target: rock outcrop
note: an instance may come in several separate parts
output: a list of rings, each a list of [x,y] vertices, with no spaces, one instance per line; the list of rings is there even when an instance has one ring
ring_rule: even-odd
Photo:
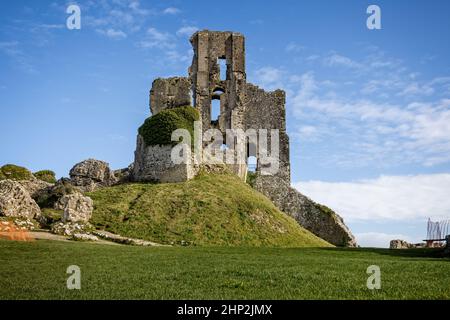
[[[396,239],[390,241],[390,249],[406,249],[413,248],[413,245],[410,243],[409,243],[406,241],[398,239]]]
[[[390,241],[390,249],[403,249],[420,248],[424,248],[426,247],[426,243],[417,243],[413,244],[403,240],[397,239]]]
[[[120,184],[130,182],[132,181],[132,175],[134,164],[130,164],[127,168],[117,169],[118,170],[113,170],[113,174],[117,180],[117,183]]]
[[[55,205],[55,209],[64,210],[62,218],[62,223],[71,222],[88,222],[92,215],[93,209],[93,203],[92,199],[83,195],[79,193],[73,193],[75,194],[64,195]]]
[[[103,161],[93,159],[89,159],[81,162],[77,164],[71,169],[69,174],[71,181],[73,185],[78,187],[84,192],[90,192],[102,187],[107,187],[114,184],[118,181],[109,167],[109,164]]]
[[[53,186],[53,184],[51,183],[46,182],[42,180],[32,177],[31,179],[18,181],[25,189],[33,199],[37,198],[49,188]]]
[[[61,178],[54,184],[39,192],[39,193],[35,199],[38,204],[41,208],[53,208],[56,202],[64,196],[78,192],[82,192],[79,188],[72,185],[71,180],[67,178]]]
[[[11,180],[2,180],[0,183],[0,216],[17,217],[29,219],[38,218],[42,215],[39,207],[26,190],[19,182]]]
[[[340,216],[330,209],[313,201],[293,188],[282,179],[272,176],[257,176],[254,185],[255,189],[261,192],[271,199],[278,208],[295,219],[299,224],[319,237],[334,245],[339,246],[353,247],[357,246],[355,238]]]

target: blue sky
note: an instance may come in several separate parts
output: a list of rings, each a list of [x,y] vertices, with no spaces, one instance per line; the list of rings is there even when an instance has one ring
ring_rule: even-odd
[[[425,235],[427,217],[440,218],[450,216],[450,116],[450,62],[449,21],[450,1],[228,1],[220,5],[205,1],[148,1],[126,0],[96,1],[0,1],[0,8],[0,163],[16,163],[34,170],[52,168],[60,176],[66,176],[73,164],[90,157],[108,161],[113,168],[125,167],[132,162],[137,128],[149,114],[148,91],[154,78],[186,74],[191,61],[189,37],[196,29],[241,31],[246,37],[247,79],[269,90],[281,88],[287,91],[287,121],[291,142],[292,182],[301,192],[339,211],[363,245],[386,245],[389,238],[401,237],[413,241],[420,241]],[[64,11],[71,2],[81,7],[81,30],[68,30],[65,25],[68,14]],[[368,30],[366,9],[371,3],[381,7],[382,30]]]

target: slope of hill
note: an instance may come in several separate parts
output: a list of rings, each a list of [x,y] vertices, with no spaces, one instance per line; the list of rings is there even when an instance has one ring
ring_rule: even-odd
[[[154,184],[127,184],[101,189],[88,194],[94,201],[94,210],[91,222],[98,228],[126,236],[144,239],[167,244],[244,246],[304,247],[309,246],[322,247],[331,245],[303,228],[292,218],[278,210],[267,198],[233,175],[225,174],[201,174],[192,180],[182,183]]]

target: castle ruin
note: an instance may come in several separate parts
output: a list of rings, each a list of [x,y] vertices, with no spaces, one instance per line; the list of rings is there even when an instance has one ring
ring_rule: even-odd
[[[285,92],[281,90],[268,92],[246,81],[245,56],[245,38],[241,33],[203,30],[195,33],[190,40],[193,47],[194,54],[188,77],[161,78],[154,80],[150,93],[150,109],[153,116],[164,110],[190,105],[200,112],[202,132],[212,129],[217,129],[225,136],[227,129],[244,130],[277,129],[279,142],[278,169],[275,174],[264,174],[264,161],[260,158],[255,146],[246,141],[240,145],[242,149],[235,152],[246,154],[243,161],[235,164],[229,168],[244,180],[248,171],[248,156],[256,157],[255,180],[254,187],[274,202],[281,210],[295,218],[301,225],[320,237],[335,245],[354,246],[356,242],[350,231],[339,216],[325,211],[324,207],[307,198],[291,187],[290,175],[289,140],[286,130]],[[142,137],[138,135],[132,174],[134,181],[176,182],[189,180],[195,176],[198,168],[192,160],[182,164],[173,164],[171,160],[171,145],[146,146]],[[217,117],[213,116],[213,103],[220,104]]]

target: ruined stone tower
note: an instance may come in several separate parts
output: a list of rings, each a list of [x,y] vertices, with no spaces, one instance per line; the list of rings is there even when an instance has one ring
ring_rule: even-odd
[[[268,165],[260,155],[260,146],[252,148],[252,142],[245,140],[235,152],[246,155],[243,162],[238,162],[229,168],[244,180],[247,173],[247,158],[253,155],[256,159],[256,176],[254,187],[268,197],[283,211],[292,216],[303,226],[325,240],[338,245],[355,245],[354,238],[339,216],[324,212],[321,206],[302,195],[290,186],[289,138],[286,131],[285,91],[279,90],[268,92],[246,81],[245,56],[245,37],[240,33],[203,30],[195,33],[190,39],[194,53],[192,64],[189,69],[189,77],[177,77],[154,80],[150,94],[150,108],[153,115],[157,114],[163,110],[189,105],[195,107],[200,113],[202,132],[212,129],[218,129],[224,137],[228,129],[247,130],[278,130],[277,171],[268,175],[265,169]],[[174,165],[170,159],[170,146],[146,146],[142,138],[138,135],[133,172],[134,180],[139,181],[151,181],[170,182],[185,181],[195,176],[197,167],[192,163]],[[216,100],[220,105],[217,118],[213,117],[213,104]],[[267,136],[269,147],[272,138]],[[270,153],[274,150],[265,150]]]
[[[243,34],[229,32],[219,32],[201,31],[194,34],[191,39],[194,52],[192,65],[189,69],[190,78],[192,85],[194,105],[201,112],[203,131],[213,127],[224,131],[228,128],[239,128],[244,129],[244,105],[246,80],[245,65],[245,47]],[[212,120],[211,104],[215,100],[220,100],[220,114],[217,121]],[[220,70],[220,59],[226,62],[226,70]],[[225,78],[221,78],[221,74],[225,74]]]

